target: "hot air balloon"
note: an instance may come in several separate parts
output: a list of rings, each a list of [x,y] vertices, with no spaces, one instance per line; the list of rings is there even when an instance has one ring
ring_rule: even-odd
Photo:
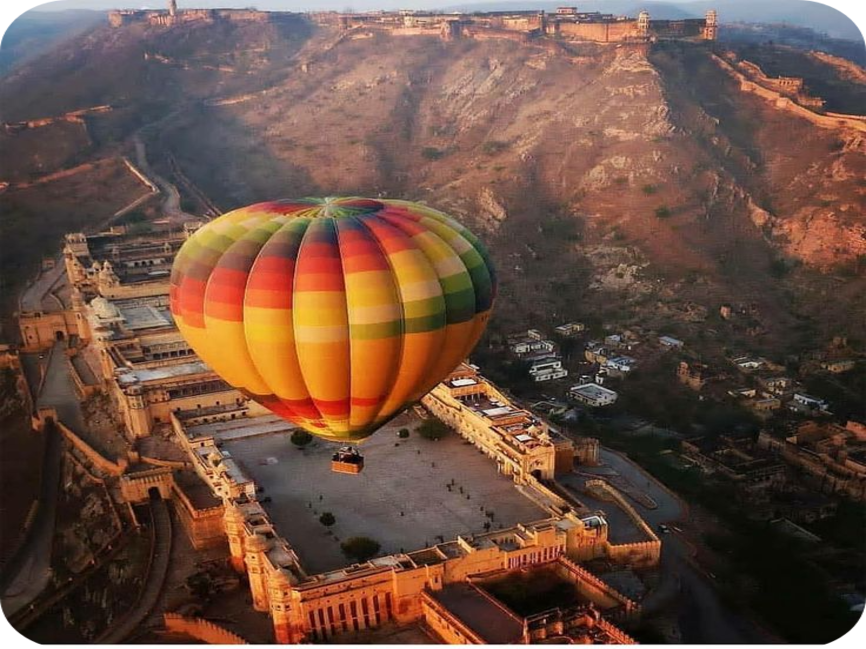
[[[279,415],[317,436],[342,443],[360,441],[429,391],[467,356],[481,336],[490,317],[496,289],[494,270],[483,244],[460,223],[431,207],[407,201],[350,197],[283,200],[256,204],[227,213],[201,227],[183,244],[172,267],[170,296],[171,310],[181,333],[201,359],[231,385]]]

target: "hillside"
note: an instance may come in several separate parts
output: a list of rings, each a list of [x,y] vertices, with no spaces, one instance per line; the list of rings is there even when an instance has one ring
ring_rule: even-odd
[[[2,50],[0,50],[0,74],[4,74],[18,63],[48,50],[64,40],[82,32],[105,20],[104,14],[85,10],[69,10],[45,12],[33,11],[27,12],[16,19],[2,36]]]
[[[111,113],[85,118],[91,143],[85,158],[131,153],[134,133],[146,141],[149,160],[160,175],[182,174],[222,210],[278,196],[350,193],[399,196],[426,201],[453,212],[486,237],[500,270],[503,285],[495,328],[505,330],[531,323],[540,326],[573,318],[702,331],[705,317],[724,302],[754,304],[762,334],[729,342],[784,353],[810,339],[824,339],[841,330],[863,339],[864,319],[844,315],[864,311],[866,145],[862,134],[818,127],[740,89],[701,45],[657,45],[652,51],[600,45],[529,45],[497,40],[444,42],[432,37],[396,37],[370,31],[349,38],[294,22],[276,25],[222,23],[156,28],[137,26],[92,31],[23,66],[0,84],[4,121],[33,119],[100,104],[113,105]],[[63,150],[63,133],[41,138],[36,130],[21,155],[3,167],[3,180],[34,177],[82,160]],[[863,92],[862,83],[828,83],[843,103]]]

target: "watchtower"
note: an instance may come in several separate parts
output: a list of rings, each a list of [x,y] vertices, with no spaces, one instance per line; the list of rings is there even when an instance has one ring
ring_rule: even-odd
[[[703,36],[704,40],[716,40],[718,31],[717,12],[712,9],[706,12],[706,16],[705,25],[703,31]]]
[[[176,0],[169,0],[168,12],[170,17],[175,17],[177,12],[177,4]]]
[[[649,35],[650,23],[650,17],[649,12],[644,10],[639,13],[637,24],[638,30],[639,35],[645,37]]]

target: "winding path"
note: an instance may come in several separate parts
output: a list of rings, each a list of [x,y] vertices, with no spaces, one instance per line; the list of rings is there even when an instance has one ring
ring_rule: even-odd
[[[119,644],[134,632],[146,619],[157,603],[161,594],[168,570],[172,544],[172,526],[167,503],[160,498],[152,497],[150,501],[154,539],[152,560],[139,597],[132,609],[107,630],[103,634],[97,641],[98,644]]]

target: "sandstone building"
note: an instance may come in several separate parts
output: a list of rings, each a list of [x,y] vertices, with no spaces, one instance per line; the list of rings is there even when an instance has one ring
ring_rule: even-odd
[[[580,566],[579,562],[597,558],[638,567],[655,565],[659,562],[660,540],[623,500],[620,505],[642,530],[642,539],[627,543],[612,542],[605,514],[564,498],[555,486],[556,474],[572,470],[575,454],[589,462],[597,461],[598,444],[586,439],[577,447],[535,414],[516,405],[472,366],[463,364],[421,401],[429,414],[438,417],[491,460],[500,475],[509,477],[520,492],[541,509],[539,517],[499,529],[464,533],[433,544],[314,574],[307,571],[291,543],[291,531],[280,528],[259,501],[261,487],[223,445],[224,440],[278,433],[288,437],[291,425],[260,408],[221,380],[197,358],[177,331],[168,308],[168,279],[173,257],[195,225],[190,223],[180,232],[165,231],[140,237],[120,229],[88,236],[76,232],[66,236],[62,265],[47,269],[43,296],[62,293],[58,308],[64,322],[39,328],[37,317],[21,317],[21,328],[32,351],[70,338],[76,354],[89,359],[101,387],[116,402],[132,449],[115,460],[104,457],[61,421],[56,423],[65,437],[101,474],[117,480],[120,496],[128,503],[144,502],[157,495],[170,500],[195,549],[227,545],[232,566],[247,576],[254,609],[270,614],[278,643],[320,641],[388,624],[421,626],[429,636],[445,642],[533,642],[547,639],[572,642],[628,643],[633,641],[614,624],[638,614],[638,605]],[[517,615],[484,589],[488,580],[507,579],[539,569],[548,570],[572,586],[578,599],[564,608]],[[173,453],[153,454],[150,440],[174,447]],[[485,611],[497,611],[503,626],[489,627]],[[58,419],[51,408],[36,417]],[[56,345],[51,354],[65,352]],[[609,499],[622,498],[611,491]]]

